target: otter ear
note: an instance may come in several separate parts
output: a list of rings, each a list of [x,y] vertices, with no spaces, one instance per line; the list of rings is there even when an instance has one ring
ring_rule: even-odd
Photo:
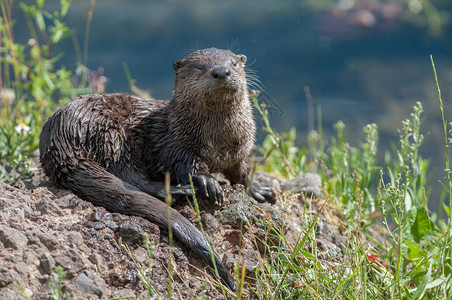
[[[242,63],[245,64],[247,60],[247,57],[244,55],[239,55],[239,58]]]
[[[184,61],[182,60],[177,60],[179,61],[175,61],[172,65],[173,65],[173,69],[177,72],[184,64]]]

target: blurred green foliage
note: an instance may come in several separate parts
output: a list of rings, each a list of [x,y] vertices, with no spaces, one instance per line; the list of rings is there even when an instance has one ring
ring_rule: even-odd
[[[88,70],[79,62],[79,72],[74,76],[72,72],[57,64],[62,54],[53,54],[53,48],[60,42],[74,33],[63,22],[72,0],[60,0],[60,7],[59,11],[49,12],[44,9],[45,0],[36,0],[35,4],[20,3],[20,7],[25,15],[30,34],[28,41],[22,44],[14,41],[14,21],[11,14],[12,2],[1,1],[0,34],[1,38],[0,57],[0,164],[0,181],[13,182],[21,178],[26,178],[31,176],[29,158],[38,147],[40,131],[44,122],[48,117],[58,106],[81,93],[90,92],[94,89],[86,79],[94,80]]]

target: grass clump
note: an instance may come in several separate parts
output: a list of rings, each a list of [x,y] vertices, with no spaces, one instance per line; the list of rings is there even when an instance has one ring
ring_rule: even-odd
[[[63,66],[58,65],[58,60],[62,57],[61,53],[55,54],[53,50],[61,41],[68,37],[73,36],[74,32],[64,24],[64,20],[72,0],[60,0],[60,7],[58,11],[49,12],[44,9],[45,0],[37,0],[32,4],[19,3],[20,7],[25,16],[30,34],[28,41],[24,43],[16,42],[14,38],[14,21],[11,16],[13,1],[0,1],[0,35],[1,39],[0,56],[0,181],[12,182],[31,176],[30,164],[28,160],[38,147],[41,128],[45,120],[62,104],[80,94],[102,90],[102,72],[91,72],[78,60],[78,72],[74,74]]]
[[[52,273],[49,278],[49,289],[51,297],[52,300],[68,300],[72,298],[71,293],[67,293],[63,291],[63,284],[66,279],[66,273],[61,266],[57,266]]]
[[[376,124],[369,124],[363,128],[364,140],[355,148],[346,141],[344,122],[338,121],[335,126],[336,134],[326,147],[321,133],[311,132],[308,138],[308,148],[299,149],[293,145],[296,138],[294,128],[285,134],[279,135],[264,127],[268,135],[259,151],[265,156],[261,169],[270,172],[275,169],[277,174],[284,178],[291,178],[305,172],[316,172],[322,176],[324,198],[341,206],[347,231],[347,252],[341,262],[332,263],[319,260],[315,256],[315,251],[306,251],[309,247],[305,246],[305,251],[296,251],[297,259],[293,261],[286,258],[282,261],[271,260],[273,276],[269,274],[267,265],[260,270],[267,276],[274,279],[276,273],[284,279],[287,270],[291,270],[291,281],[286,280],[283,288],[267,291],[262,298],[288,299],[286,297],[330,299],[335,297],[341,299],[380,299],[384,298],[399,299],[443,299],[452,292],[450,249],[450,203],[441,207],[448,216],[444,219],[430,213],[427,206],[430,192],[426,181],[429,161],[421,157],[419,150],[424,140],[421,129],[423,105],[419,102],[414,105],[411,116],[402,122],[402,128],[398,130],[399,143],[393,147],[392,153],[385,153],[385,167],[377,166],[378,129]],[[387,240],[385,245],[369,237],[369,230],[377,224],[382,224]],[[254,102],[268,126],[268,116],[265,112],[265,105],[259,105],[255,96]],[[449,195],[450,177],[446,176],[445,190]],[[290,165],[291,169],[280,166]],[[451,150],[448,143],[446,151]]]

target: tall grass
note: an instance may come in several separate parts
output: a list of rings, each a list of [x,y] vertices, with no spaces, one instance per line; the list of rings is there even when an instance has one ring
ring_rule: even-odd
[[[342,261],[334,267],[316,259],[312,253],[302,252],[297,263],[291,266],[292,275],[299,280],[299,288],[304,288],[303,292],[293,288],[288,281],[285,292],[270,294],[272,298],[284,299],[289,296],[305,298],[374,299],[390,298],[395,299],[446,299],[452,291],[450,248],[450,203],[441,207],[447,214],[447,220],[438,219],[428,211],[428,202],[430,194],[426,179],[430,160],[421,157],[419,150],[424,140],[421,130],[422,103],[417,102],[409,118],[402,121],[402,126],[399,130],[399,144],[394,146],[393,151],[385,153],[385,167],[378,167],[376,163],[378,136],[377,124],[369,124],[363,128],[364,140],[356,147],[351,146],[346,140],[344,123],[340,121],[335,124],[336,136],[332,137],[327,146],[316,132],[310,132],[307,150],[294,147],[295,135],[293,128],[289,133],[278,135],[266,129],[269,134],[259,151],[267,156],[261,169],[268,171],[276,170],[279,175],[286,178],[314,170],[322,175],[324,197],[341,205],[349,231],[346,248],[351,252],[346,253]],[[386,228],[388,245],[377,244],[373,247],[360,241],[358,231],[366,235],[366,230],[379,221]],[[449,196],[451,183],[448,166],[444,186]],[[254,102],[264,119],[268,118],[263,105],[259,105],[256,98]],[[291,170],[298,170],[296,175],[285,168],[281,168],[281,161],[292,166]],[[446,121],[444,121],[447,152],[450,148]],[[315,282],[306,274],[316,274]],[[278,271],[285,277],[285,267]],[[300,270],[300,266],[307,266],[311,268]],[[380,214],[381,218],[374,218]],[[310,261],[316,263],[306,264]]]

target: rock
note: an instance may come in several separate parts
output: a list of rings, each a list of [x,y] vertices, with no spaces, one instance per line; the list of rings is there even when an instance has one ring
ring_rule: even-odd
[[[105,211],[104,211],[97,210],[93,211],[89,217],[89,221],[95,222],[96,221],[101,221],[103,216],[105,213]]]
[[[115,291],[114,291],[110,297],[110,298],[119,299],[135,299],[135,292],[131,289],[121,289],[123,290]],[[148,299],[150,298],[146,298],[144,299]]]
[[[24,189],[22,190],[26,189],[25,182],[24,184],[23,180],[20,179],[16,181],[13,185],[14,187],[20,189]]]
[[[0,288],[6,287],[8,285],[12,283],[19,278],[19,274],[13,270],[8,268],[0,267]],[[0,298],[0,299],[4,299],[2,298]]]
[[[64,270],[68,272],[69,277],[73,276],[78,273],[86,267],[86,262],[83,256],[83,254],[73,249],[69,249],[64,251],[55,257],[54,256],[56,265],[59,265],[64,268]]]
[[[238,247],[243,248],[244,244],[245,244],[245,240],[240,229],[236,229],[229,232],[228,232],[224,239],[225,240],[229,242],[231,244]]]
[[[28,240],[26,236],[21,232],[7,225],[1,225],[0,228],[0,240],[3,244],[5,248],[21,249],[22,248],[26,245]]]
[[[117,230],[119,226],[117,222],[114,220],[113,215],[112,213],[105,213],[102,218],[101,220],[104,225],[113,230]]]
[[[266,229],[266,224],[261,220],[266,220],[270,218],[271,220],[277,228],[282,228],[283,224],[283,219],[282,221],[281,214],[286,210],[279,202],[275,204],[265,203],[259,203],[258,206],[261,209],[259,210],[256,209],[253,215],[253,222],[257,227],[261,228]],[[265,214],[261,213],[264,212]]]
[[[4,209],[12,206],[14,202],[14,200],[12,199],[7,198],[3,196],[0,196],[1,197],[0,200],[0,210],[4,210]]]
[[[321,178],[318,174],[309,173],[305,173],[293,179],[286,181],[281,184],[282,191],[290,191],[296,193],[305,193],[309,197],[313,196],[320,197],[321,195],[321,189],[322,185]]]
[[[9,222],[10,223],[14,222],[15,223],[23,223],[23,220],[24,222],[26,211],[25,213],[25,208],[27,209],[27,213],[28,217],[30,214],[30,210],[23,205],[17,207],[8,209],[7,211]]]
[[[71,209],[76,207],[79,200],[74,194],[69,194],[65,196],[62,196],[64,197],[58,199],[58,206],[61,208],[66,208]]]
[[[31,267],[33,266],[37,266],[39,265],[39,261],[37,253],[30,248],[28,247],[27,247],[24,249],[23,262],[26,264]]]
[[[96,230],[102,230],[106,227],[105,226],[103,223],[99,222],[94,222],[93,224],[92,222],[92,227]]]
[[[68,235],[68,240],[71,244],[69,245],[73,248],[79,247],[82,245],[84,245],[84,240],[82,236],[79,232],[75,231],[71,231]]]
[[[120,223],[125,222],[123,221],[127,219],[124,215],[117,213],[112,213],[112,218],[114,222]]]
[[[323,239],[318,239],[316,242],[317,247],[319,254],[319,258],[327,260],[330,260],[334,258],[338,258],[342,253],[341,249],[330,241]]]
[[[107,271],[108,269],[106,262],[103,256],[102,256],[97,253],[92,253],[89,257],[88,259],[97,267],[98,272],[103,273]]]
[[[181,249],[177,247],[172,247],[172,249],[171,250],[175,260],[178,269],[179,268],[181,267],[184,268],[189,265],[189,261],[185,252]],[[153,259],[153,260],[157,260],[159,258],[154,256]],[[149,257],[148,256],[146,260],[147,262],[149,261]]]
[[[136,299],[137,300],[146,300],[150,299],[150,298],[147,291],[142,291],[144,292],[140,293]]]
[[[86,210],[90,210],[94,208],[93,204],[89,202],[81,200],[76,202],[76,206],[72,209],[71,208],[71,213],[74,214],[81,213]]]
[[[121,223],[124,221],[120,218],[118,218],[118,214],[114,214],[107,212],[99,210],[95,210],[90,216],[89,221],[93,222],[87,225],[92,227],[97,230],[101,230],[107,227],[115,231],[119,228],[118,222]]]
[[[142,240],[143,230],[138,226],[127,222],[123,224],[119,227],[118,231],[115,232],[115,234],[118,239],[121,238],[122,242],[130,245],[137,244],[141,244]]]
[[[1,289],[0,290],[0,299],[5,300],[27,300],[27,296],[26,298],[21,291],[15,286],[14,285],[10,285],[6,287]]]
[[[38,269],[41,273],[42,274],[48,274],[52,272],[52,271],[55,267],[55,261],[54,259],[49,252],[46,252],[41,255]]]
[[[97,286],[97,284],[83,272],[84,273],[81,273],[76,277],[72,280],[72,284],[76,287],[77,290],[84,294],[92,294],[97,296],[100,297],[103,295],[103,290]]]
[[[260,252],[266,254],[264,253],[269,253],[270,249],[269,250],[268,246],[273,246],[284,247],[286,246],[283,241],[278,238],[277,235],[260,228],[256,228],[253,232],[258,250]]]
[[[236,264],[239,263],[241,268],[243,260],[245,263],[245,275],[248,277],[256,277],[252,275],[255,273],[256,265],[251,264],[247,259],[243,259],[243,257],[238,258],[240,257],[238,255],[230,253],[225,253],[222,259],[222,262],[226,268],[232,271],[236,270]]]
[[[62,285],[61,292],[56,299],[67,299],[65,298],[72,300],[82,300],[86,299],[92,300],[93,298],[94,297],[88,298],[85,296],[87,295],[82,295],[82,293],[78,291],[76,287],[71,283],[66,283]]]
[[[32,232],[27,232],[26,237],[27,235],[28,240],[28,244],[27,244],[30,248],[35,250],[42,251],[44,247],[45,247],[37,236]]]
[[[29,218],[32,214],[32,213],[29,207],[23,204],[22,204],[18,206],[18,210],[19,209],[23,211],[23,214],[25,218]]]
[[[235,270],[237,261],[237,255],[235,255],[230,253],[226,253],[223,255],[222,262],[227,269],[231,270]]]
[[[46,187],[41,186],[43,187],[38,187],[32,191],[32,195],[36,196],[37,198],[48,199],[56,199],[57,197]]]
[[[45,215],[58,216],[62,216],[63,214],[63,212],[61,210],[52,200],[43,199],[36,204],[36,209],[41,212],[41,214]]]
[[[59,245],[60,244],[57,237],[53,235],[46,233],[40,233],[38,237],[41,243],[45,245],[49,251],[51,251],[56,250]]]
[[[234,228],[239,229],[243,226],[249,223],[251,218],[253,217],[253,210],[248,196],[244,194],[239,192],[229,194],[229,200],[234,204],[226,206],[219,211],[217,211],[217,217],[220,223],[230,225]]]
[[[215,231],[220,227],[220,223],[218,221],[213,215],[209,213],[204,213],[206,214],[202,214],[201,219],[202,223],[204,227],[205,228],[210,231]]]

